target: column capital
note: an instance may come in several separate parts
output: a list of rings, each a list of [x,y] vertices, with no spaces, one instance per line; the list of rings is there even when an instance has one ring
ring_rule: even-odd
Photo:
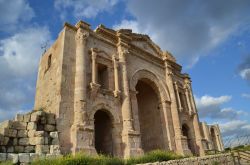
[[[80,27],[77,31],[76,36],[76,41],[81,42],[79,43],[84,43],[88,37],[89,36],[89,32],[81,28]]]
[[[95,48],[91,48],[91,53],[92,59],[96,59],[97,53],[97,49]]]

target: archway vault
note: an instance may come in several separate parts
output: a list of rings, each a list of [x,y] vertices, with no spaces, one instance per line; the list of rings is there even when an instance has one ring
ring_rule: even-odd
[[[111,118],[113,123],[120,123],[120,121],[119,116],[117,112],[115,112],[114,108],[105,103],[101,102],[102,103],[98,103],[94,105],[92,109],[89,113],[89,119],[93,121],[94,120],[94,116],[97,111],[101,109],[101,110],[105,111],[109,114]]]
[[[149,83],[155,84],[152,86],[154,86],[158,89],[153,89],[158,93],[159,91],[159,96],[158,96],[161,100],[159,101],[167,101],[171,102],[170,94],[167,86],[164,82],[157,77],[155,73],[152,72],[145,69],[140,69],[142,70],[136,70],[133,75],[131,79],[130,80],[130,88],[132,91],[136,91],[136,89],[135,88],[139,80],[144,79],[150,80],[149,81]]]

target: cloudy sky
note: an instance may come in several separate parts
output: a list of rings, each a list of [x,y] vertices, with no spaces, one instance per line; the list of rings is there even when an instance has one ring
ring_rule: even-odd
[[[16,112],[23,113],[32,109],[34,101],[36,77],[39,59],[43,51],[41,48],[45,43],[52,43],[56,38],[63,26],[64,21],[74,24],[81,19],[91,24],[93,29],[101,23],[108,27],[117,29],[122,28],[131,28],[134,32],[147,34],[164,50],[170,51],[177,59],[179,64],[183,65],[183,72],[187,72],[191,75],[196,102],[199,112],[201,121],[206,121],[209,123],[219,123],[224,137],[232,135],[239,135],[250,134],[250,0],[208,0],[210,1],[200,0],[183,1],[175,0],[127,0],[59,0],[51,1],[17,0],[13,1],[5,0],[0,0],[0,117],[0,121],[13,117]]]

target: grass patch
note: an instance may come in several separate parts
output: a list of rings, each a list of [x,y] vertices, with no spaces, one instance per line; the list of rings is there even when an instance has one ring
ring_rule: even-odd
[[[226,153],[227,152],[236,151],[250,151],[250,145],[241,145],[233,148],[229,148],[231,147],[225,148]]]
[[[182,156],[178,155],[173,152],[169,152],[158,150],[153,151],[149,152],[142,156],[133,158],[127,159],[126,164],[129,165],[145,163],[154,162],[160,161],[159,162],[171,160],[185,158]]]
[[[183,156],[178,155],[172,152],[169,152],[157,150],[145,154],[145,155],[138,157],[132,158],[125,160],[120,158],[101,155],[95,156],[90,156],[83,153],[79,153],[74,156],[70,155],[64,156],[57,158],[45,159],[37,160],[31,163],[31,165],[44,165],[42,164],[51,165],[132,165],[141,163],[145,163],[166,161],[170,160],[183,158]]]
[[[79,153],[74,156],[70,155],[64,156],[58,158],[44,159],[37,160],[31,163],[31,165],[45,165],[43,164],[50,165],[123,165],[124,163],[123,159],[117,158],[101,155],[95,156],[91,156],[81,153]]]

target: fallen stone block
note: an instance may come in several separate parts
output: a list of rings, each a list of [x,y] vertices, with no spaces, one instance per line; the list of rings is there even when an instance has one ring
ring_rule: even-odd
[[[14,149],[15,153],[20,153],[24,152],[24,146],[14,146]]]
[[[20,153],[18,154],[19,158],[19,161],[22,163],[29,163],[30,161],[30,154],[26,153]]]
[[[28,146],[24,147],[24,152],[27,153],[35,153],[35,146]]]
[[[19,158],[18,154],[9,153],[8,155],[7,153],[7,160],[11,161],[13,164],[17,164],[19,160]]]
[[[18,138],[14,138],[9,140],[12,140],[12,145],[16,146],[17,144],[18,146]]]
[[[45,143],[45,137],[35,137],[35,144],[38,145],[44,145]],[[48,141],[48,140],[47,139],[47,141]]]
[[[28,137],[35,137],[36,130],[35,132],[35,130],[28,130]]]
[[[55,126],[53,125],[46,124],[44,128],[44,130],[50,132],[55,131]]]
[[[29,130],[36,130],[37,128],[37,124],[34,122],[29,122],[27,128]]]
[[[30,153],[30,161],[34,161],[40,159],[42,158],[39,156],[42,156],[36,153]]]
[[[50,124],[55,125],[56,123],[55,115],[53,114],[48,114],[46,115],[47,119],[47,124]]]
[[[36,149],[35,147],[36,151],[36,153],[40,154],[45,153],[46,154],[50,152],[50,150],[49,145],[36,145]]]
[[[12,123],[14,122],[10,120],[7,120],[0,123],[0,128],[10,128],[11,129],[13,127]]]
[[[59,139],[57,138],[53,138],[51,142],[52,145],[59,145]]]
[[[18,130],[17,137],[27,137],[28,135],[28,131],[26,130]]]
[[[7,149],[7,153],[13,153],[14,151],[14,147],[12,146],[8,146]]]
[[[50,154],[61,154],[60,147],[59,145],[50,145]]]
[[[0,153],[0,162],[2,162],[6,161],[7,157],[7,154],[5,153]]]
[[[24,118],[23,121],[26,122],[30,122],[30,114],[28,114],[30,113],[26,114],[22,117]]]
[[[46,136],[45,131],[36,131],[34,134],[35,137],[42,137]]]
[[[58,132],[50,132],[50,137],[53,138],[58,138]]]
[[[28,123],[24,122],[14,121],[13,124],[13,128],[19,130],[26,130],[27,124]]]
[[[29,140],[29,144],[32,145],[36,145],[36,138],[34,137],[30,137]]]
[[[19,141],[20,142],[17,144],[21,145],[25,145],[23,146],[29,145],[29,138],[20,138]]]
[[[44,115],[45,113],[42,111],[36,111],[31,114],[31,119],[29,119],[33,122],[38,121],[40,117]]]
[[[8,136],[11,137],[16,137],[17,135],[17,130],[13,129],[9,129],[8,132]]]
[[[9,137],[5,137],[2,135],[0,135],[0,145],[7,145],[9,141]]]
[[[6,147],[4,146],[0,146],[0,153],[5,153],[6,151]]]
[[[13,120],[23,122],[24,119],[24,115],[22,114],[16,114],[15,119]]]

